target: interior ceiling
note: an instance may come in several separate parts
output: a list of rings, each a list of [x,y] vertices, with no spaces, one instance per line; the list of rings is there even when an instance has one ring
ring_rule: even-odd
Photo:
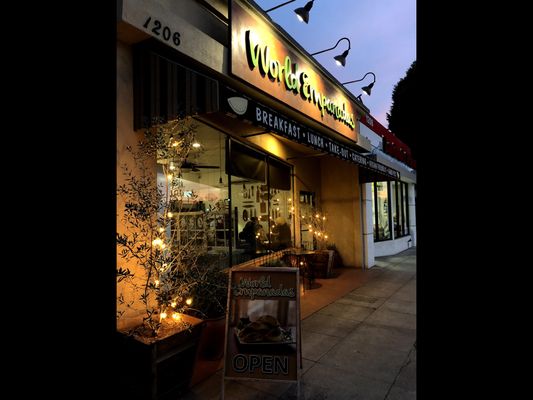
[[[196,182],[199,178],[198,174],[204,177],[212,174],[216,174],[216,181],[224,170],[225,158],[225,137],[224,133],[244,138],[249,135],[258,134],[266,134],[273,135],[285,145],[289,149],[288,154],[289,163],[291,158],[308,157],[327,155],[327,154],[297,143],[273,133],[267,132],[262,128],[220,113],[211,113],[196,117],[197,132],[196,135],[197,140],[202,146],[198,149],[191,149],[188,159],[188,161],[198,166],[198,170],[184,169],[184,177]],[[390,177],[362,168],[360,174],[360,178],[361,182],[371,182],[387,180],[391,180]],[[214,166],[223,168],[202,168],[202,166]]]
[[[223,113],[217,112],[215,113],[205,114],[195,117],[201,127],[199,134],[202,130],[205,136],[207,131],[212,133],[214,128],[234,136],[240,137],[244,139],[250,135],[267,134],[273,135],[291,150],[291,157],[318,155],[323,153],[303,145],[299,144],[269,131],[263,128],[227,115]],[[215,155],[203,154],[201,159],[207,163]],[[212,139],[209,149],[218,148],[218,143],[214,143]],[[224,140],[222,140],[222,146],[224,146]]]

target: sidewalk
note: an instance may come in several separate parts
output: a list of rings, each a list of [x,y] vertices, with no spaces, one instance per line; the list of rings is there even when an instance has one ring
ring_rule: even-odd
[[[360,286],[308,316],[302,320],[302,342],[303,364],[301,386],[302,400],[399,400],[416,399],[416,249],[412,248],[397,255],[377,258],[376,266],[366,271],[356,271],[364,276]],[[283,400],[296,399],[296,384],[244,381],[227,381],[225,393],[228,400]],[[191,389],[185,400],[218,400],[220,396],[222,371],[218,371],[215,375]]]

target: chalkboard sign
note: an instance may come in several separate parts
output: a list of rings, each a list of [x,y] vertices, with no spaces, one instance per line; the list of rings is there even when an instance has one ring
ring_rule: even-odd
[[[275,267],[235,267],[230,271],[229,303],[226,325],[226,336],[224,370],[224,379],[243,379],[298,382],[301,358],[299,270],[295,268]]]

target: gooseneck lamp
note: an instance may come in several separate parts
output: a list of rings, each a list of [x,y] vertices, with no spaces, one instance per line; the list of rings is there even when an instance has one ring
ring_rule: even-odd
[[[334,57],[336,61],[337,65],[342,66],[340,65],[345,66],[346,62],[346,58],[351,48],[351,44],[350,40],[346,37],[342,37],[344,38],[339,39],[335,46],[332,47],[321,51],[310,54],[313,56],[324,52],[332,50],[336,48],[342,40],[347,40],[349,45],[348,49],[346,50],[341,54]]]
[[[286,5],[295,1],[297,0],[290,0],[286,2],[276,6],[267,10],[265,10],[265,12],[269,12]]]
[[[308,23],[309,19],[309,12],[311,9],[313,5],[314,0],[310,0],[304,7],[302,7],[295,9],[295,12],[299,20],[302,22]]]
[[[370,74],[373,76],[373,83],[372,81],[369,85],[362,87],[362,91],[366,94],[370,96],[371,94],[371,90],[373,86],[376,81],[376,77],[374,73],[372,72],[367,72],[361,79],[355,80],[350,81],[342,83],[342,85],[350,84],[351,83],[358,82],[364,80],[365,77]]]
[[[310,0],[304,7],[300,7],[294,10],[299,20],[303,22],[308,23],[309,19],[309,12],[311,9],[313,5],[314,0]],[[271,8],[267,10],[264,11],[267,12],[267,13],[281,7],[296,1],[297,0],[290,0],[288,1]]]

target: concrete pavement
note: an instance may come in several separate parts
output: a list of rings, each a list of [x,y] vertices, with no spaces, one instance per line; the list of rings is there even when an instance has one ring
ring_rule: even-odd
[[[397,255],[377,258],[376,266],[365,272],[369,277],[364,284],[309,316],[302,321],[302,339],[303,371],[301,379],[301,400],[399,400],[416,399],[416,248],[411,248]],[[225,399],[246,400],[283,400],[296,399],[297,388],[295,384],[256,381],[226,381]],[[216,400],[220,398],[222,370],[193,388],[184,399],[189,400]]]

